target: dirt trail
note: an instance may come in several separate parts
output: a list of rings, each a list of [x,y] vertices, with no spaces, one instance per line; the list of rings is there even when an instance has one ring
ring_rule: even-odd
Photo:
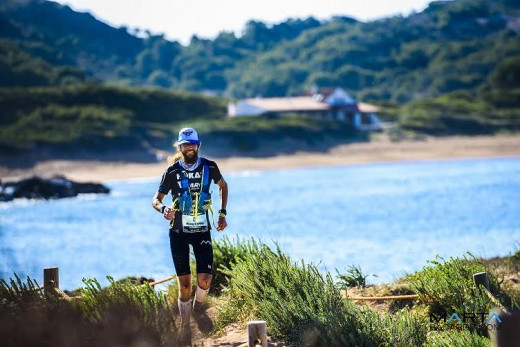
[[[247,329],[237,324],[232,324],[226,327],[223,334],[218,336],[211,335],[210,332],[216,319],[217,312],[215,307],[209,307],[205,313],[198,316],[194,314],[190,322],[192,337],[192,346],[215,346],[222,347],[226,346],[239,347],[248,346],[248,338]],[[282,346],[280,343],[272,340],[268,340],[268,346],[273,347]]]

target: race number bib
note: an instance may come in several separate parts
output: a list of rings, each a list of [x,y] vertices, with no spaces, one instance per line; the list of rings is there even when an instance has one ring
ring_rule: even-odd
[[[182,217],[183,231],[189,233],[200,232],[204,232],[208,230],[208,224],[206,214],[207,213],[203,213],[195,217],[195,216],[190,215],[184,215],[183,213]]]

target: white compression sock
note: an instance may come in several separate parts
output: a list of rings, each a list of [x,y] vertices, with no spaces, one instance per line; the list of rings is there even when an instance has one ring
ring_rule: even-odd
[[[209,286],[207,290],[202,289],[198,284],[197,286],[195,296],[195,300],[198,304],[202,303],[205,297],[209,290]]]
[[[192,307],[192,300],[190,299],[186,301],[184,301],[179,298],[178,301],[179,310],[181,321],[181,325],[184,326],[189,326],[189,323],[191,315]]]

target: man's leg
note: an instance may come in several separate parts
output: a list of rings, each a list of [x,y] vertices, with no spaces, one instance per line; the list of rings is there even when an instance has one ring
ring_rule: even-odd
[[[198,234],[198,240],[192,244],[196,260],[197,270],[197,286],[194,303],[193,302],[194,308],[200,307],[209,289],[211,282],[213,266],[213,251],[210,231]]]
[[[197,276],[197,287],[193,304],[194,308],[195,308],[201,305],[207,293],[208,293],[211,282],[211,278],[212,278],[211,274],[205,273],[198,273]]]
[[[189,323],[192,309],[191,290],[191,274],[177,276],[179,289],[179,295],[178,302],[179,310],[181,321],[181,326],[184,328],[189,326]]]
[[[189,327],[190,318],[192,309],[191,292],[191,280],[189,258],[189,244],[186,236],[174,231],[170,231],[170,244],[173,260],[177,275],[179,292],[178,303],[179,310],[181,321],[181,327]]]

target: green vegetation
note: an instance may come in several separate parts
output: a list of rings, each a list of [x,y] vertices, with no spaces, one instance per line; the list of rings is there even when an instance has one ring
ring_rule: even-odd
[[[425,99],[413,101],[398,109],[400,114],[397,124],[403,129],[433,135],[454,135],[458,134],[469,135],[490,134],[520,131],[520,89],[513,90],[498,90],[483,94],[483,99],[476,100],[466,92],[456,92],[433,99]]]
[[[96,106],[111,109],[125,109],[131,111],[136,121],[141,122],[157,122],[164,123],[173,122],[190,118],[203,118],[207,119],[222,118],[225,114],[223,101],[216,98],[204,97],[196,94],[183,92],[173,92],[155,88],[128,88],[94,84],[59,88],[0,88],[0,105],[4,115],[1,120],[2,124],[8,124],[38,108],[42,108],[51,105],[58,105],[64,107],[85,106]]]
[[[410,281],[411,289],[421,297],[421,301],[429,306],[431,310],[437,313],[449,313],[447,311],[461,313],[466,309],[486,311],[491,307],[487,307],[490,303],[486,296],[478,289],[474,286],[472,276],[475,273],[484,272],[486,269],[484,265],[476,259],[470,255],[470,257],[458,258],[451,258],[447,261],[441,258],[429,261],[430,265],[425,267],[420,271],[410,276]],[[494,276],[489,276],[491,292],[496,293],[500,292],[499,284]],[[438,312],[444,309],[446,312]]]
[[[419,295],[420,299],[413,308],[398,309],[393,313],[379,314],[365,306],[356,306],[348,300],[341,300],[339,290],[329,274],[322,275],[315,266],[302,263],[293,263],[278,247],[274,250],[264,244],[239,242],[235,247],[246,247],[250,250],[247,256],[237,257],[232,265],[224,271],[229,281],[222,293],[222,300],[218,318],[219,327],[238,321],[244,322],[251,319],[265,319],[274,337],[282,338],[290,345],[300,345],[305,341],[312,341],[309,345],[395,345],[399,346],[420,345],[432,346],[465,345],[471,343],[478,345],[489,344],[487,329],[472,329],[460,332],[455,331],[456,327],[448,325],[430,325],[429,313],[442,314],[457,312],[462,316],[464,312],[488,312],[493,305],[480,289],[475,288],[472,282],[472,273],[491,270],[475,257],[453,258],[448,261],[437,259],[421,270],[400,280],[402,286],[404,282],[411,292]],[[514,300],[501,289],[495,277],[490,274],[491,291],[509,308],[516,307]],[[357,277],[365,278],[360,271],[355,271]],[[345,276],[340,274],[340,285]],[[233,248],[226,242],[226,249]]]
[[[466,330],[460,331],[432,331],[429,335],[428,333],[427,341],[425,345],[429,347],[446,347],[459,346],[488,347],[490,346],[490,340],[487,338]]]
[[[374,346],[486,346],[490,343],[487,329],[469,325],[461,329],[457,323],[431,323],[430,312],[439,315],[457,313],[462,317],[464,312],[487,312],[494,306],[483,292],[472,284],[472,273],[486,271],[489,276],[492,294],[508,309],[516,308],[520,295],[505,290],[497,278],[498,273],[493,265],[498,259],[481,260],[469,255],[460,258],[436,259],[420,270],[398,280],[399,288],[389,289],[392,283],[378,287],[391,293],[413,292],[419,295],[420,299],[404,307],[385,307],[356,304],[342,297],[338,285],[329,273],[322,273],[313,265],[293,261],[277,247],[272,248],[253,239],[246,240],[225,238],[215,242],[215,279],[209,301],[217,309],[215,334],[231,323],[239,323],[242,327],[248,320],[257,319],[266,320],[271,337],[290,345],[331,346],[357,345]],[[141,285],[128,280],[116,281],[109,277],[109,286],[102,288],[95,279],[84,280],[85,286],[77,291],[82,296],[70,302],[41,294],[37,283],[29,278],[24,282],[16,276],[10,281],[0,280],[0,318],[7,324],[1,334],[16,344],[32,344],[36,341],[64,341],[70,345],[80,341],[87,344],[130,344],[136,341],[146,341],[154,345],[170,345],[177,334],[175,325],[176,283],[171,284],[166,292],[156,291],[147,284]],[[500,261],[500,266],[512,269],[518,265],[516,253]],[[25,326],[39,326],[28,332]],[[46,335],[51,328],[56,336]]]
[[[479,260],[470,255],[469,257],[459,258],[451,258],[447,262],[440,258],[430,261],[431,266],[426,266],[420,271],[410,276],[409,280],[411,290],[420,296],[421,303],[427,306],[429,312],[436,315],[449,316],[456,313],[462,317],[465,312],[489,312],[494,305],[481,288],[476,288],[472,279],[473,274],[487,271],[486,266]],[[500,287],[499,283],[493,274],[489,274],[490,291],[501,300],[503,305],[511,309],[519,306]],[[486,337],[487,327],[484,323],[477,326],[470,325],[468,329]]]
[[[345,274],[341,274],[336,270],[338,273],[339,283],[338,285],[340,289],[346,289],[350,287],[361,287],[363,288],[367,285],[366,280],[371,274],[364,274],[361,269],[359,265],[358,266],[350,265],[347,270]],[[372,275],[373,276],[377,277],[376,275]]]
[[[156,136],[172,135],[171,124],[186,119],[223,119],[225,112],[223,100],[187,93],[148,88],[131,88],[117,87],[95,84],[64,87],[38,88],[0,88],[0,106],[2,113],[0,120],[0,144],[9,147],[29,147],[36,143],[83,143],[89,145],[98,142],[105,144],[114,144],[130,137],[146,136],[156,123],[163,132],[154,131]]]
[[[15,123],[0,129],[1,144],[22,147],[32,146],[35,142],[42,143],[68,143],[81,140],[95,141],[95,139],[121,137],[128,134],[132,114],[126,110],[112,110],[96,106],[74,107],[64,107],[56,105],[51,105],[33,111],[20,119]]]
[[[166,40],[164,36],[108,26],[86,13],[78,13],[65,6],[46,0],[8,1],[0,6],[0,109],[0,147],[28,148],[39,143],[107,147],[147,142],[166,148],[178,124],[194,124],[241,151],[256,150],[265,139],[281,138],[313,146],[316,133],[333,130],[333,139],[342,141],[365,140],[349,128],[331,123],[320,125],[315,121],[264,117],[259,119],[225,120],[226,100],[167,90],[206,92],[230,98],[299,95],[314,86],[341,86],[360,100],[377,103],[383,106],[383,119],[395,121],[398,126],[390,135],[394,140],[411,133],[439,136],[462,134],[469,135],[517,132],[520,126],[520,37],[515,26],[520,14],[520,8],[513,1],[491,0],[458,0],[450,2],[433,2],[422,12],[403,17],[393,17],[365,23],[344,16],[320,21],[313,18],[288,20],[274,25],[253,21],[247,23],[240,37],[222,31],[214,40],[193,37],[188,46]]]
[[[415,314],[407,311],[401,312],[392,317],[388,316],[380,317],[377,313],[365,308],[358,308],[348,301],[342,300],[339,291],[330,275],[322,275],[315,266],[303,263],[293,263],[278,247],[274,250],[263,244],[255,244],[256,250],[243,259],[238,259],[237,263],[225,274],[230,277],[229,285],[223,293],[223,305],[219,313],[218,324],[222,326],[232,322],[258,318],[266,321],[270,331],[275,337],[284,338],[289,345],[327,345],[331,346],[392,344],[394,340],[402,340],[402,345],[421,345],[425,337],[425,327],[421,325]]]
[[[3,111],[0,121],[0,146],[11,148],[30,148],[36,144],[73,144],[89,148],[116,147],[135,148],[143,139],[163,148],[171,149],[171,142],[179,128],[186,126],[195,126],[205,139],[222,140],[231,147],[244,151],[257,149],[261,141],[278,141],[286,139],[310,145],[338,140],[366,140],[367,135],[356,132],[353,127],[339,121],[320,121],[311,117],[292,115],[280,117],[273,115],[259,117],[229,118],[225,117],[225,102],[221,99],[183,92],[173,92],[155,88],[135,88],[108,86],[99,84],[62,87],[32,88],[0,88],[0,107]]]
[[[62,345],[129,345],[137,341],[152,345],[173,345],[177,334],[172,308],[164,294],[157,292],[148,285],[137,285],[128,281],[116,282],[109,278],[111,285],[103,289],[95,279],[84,280],[86,286],[80,289],[81,297],[71,301],[60,299],[50,294],[44,295],[38,289],[39,285],[28,277],[25,283],[15,274],[15,279],[11,279],[9,284],[4,279],[0,280],[0,318],[3,323],[0,330],[3,340],[9,345],[57,344]]]
[[[519,34],[510,28],[520,11],[514,3],[494,0],[458,0],[454,2],[433,2],[423,12],[404,17],[394,17],[365,23],[346,17],[336,17],[323,21],[313,19],[291,19],[271,26],[255,21],[248,21],[240,38],[231,33],[222,32],[214,40],[200,39],[194,36],[187,47],[165,40],[163,35],[149,35],[143,39],[129,34],[127,28],[112,28],[86,14],[75,13],[68,8],[51,2],[34,0],[23,6],[5,6],[0,13],[8,28],[2,36],[8,41],[15,43],[32,57],[42,59],[52,65],[71,65],[85,70],[99,79],[129,85],[152,85],[166,88],[196,91],[213,90],[233,97],[294,95],[309,89],[313,84],[342,86],[362,99],[402,102],[427,97],[434,97],[457,90],[468,90],[475,96],[480,89],[488,85],[487,77],[507,58],[517,59],[520,55]],[[54,19],[53,26],[38,21],[37,16],[43,11]],[[26,27],[42,36],[31,35],[19,25],[23,17]],[[513,81],[518,80],[512,76],[506,77]]]
[[[339,141],[364,141],[368,140],[368,134],[356,131],[353,126],[340,121],[320,120],[308,116],[296,115],[286,115],[282,116],[272,115],[264,116],[227,118],[222,120],[206,121],[201,120],[179,123],[178,128],[185,126],[193,126],[207,139],[224,139],[230,146],[244,152],[250,151],[260,148],[262,144],[270,141],[280,144],[282,140],[286,144],[296,141],[302,149],[306,144],[311,148],[316,148],[320,145],[325,145]],[[279,153],[292,149],[284,147],[278,148]]]
[[[466,90],[474,97],[478,97],[480,91],[490,85],[489,76],[493,73],[494,79],[511,81],[500,86],[509,86],[519,80],[508,66],[520,57],[520,39],[517,31],[513,29],[520,12],[518,5],[510,1],[490,0],[459,0],[451,2],[432,2],[422,13],[414,13],[407,17],[393,17],[365,23],[346,17],[335,17],[321,22],[313,18],[288,20],[271,26],[257,21],[248,21],[240,38],[231,33],[221,32],[214,40],[200,39],[194,36],[188,46],[166,40],[163,36],[147,33],[146,38],[136,37],[137,31],[129,33],[127,28],[113,28],[84,13],[77,13],[65,6],[42,0],[32,0],[25,4],[11,3],[0,7],[0,15],[5,27],[1,35],[3,48],[14,45],[30,59],[38,59],[54,66],[74,66],[101,80],[132,86],[152,85],[164,88],[198,91],[210,90],[234,97],[295,95],[307,90],[313,85],[340,85],[363,100],[403,103],[412,100],[435,97],[458,90]],[[34,85],[41,85],[42,67],[34,63]],[[53,85],[62,85],[64,81],[42,78]],[[49,22],[38,20],[43,12],[49,17]],[[11,80],[10,84],[26,85],[24,81]],[[18,63],[12,60],[6,64],[15,69]]]
[[[81,84],[91,80],[87,78],[86,74],[83,70],[69,66],[58,66],[52,65],[41,58],[34,57],[22,49],[15,42],[3,39],[0,39],[0,86],[7,87],[19,86],[23,87],[36,86],[44,86]]]
[[[239,260],[247,258],[249,254],[252,254],[258,251],[259,246],[257,242],[253,239],[245,241],[238,238],[234,241],[229,239],[228,236],[220,239],[214,240],[214,261],[213,265],[214,271],[212,281],[212,291],[215,291],[219,295],[228,283],[230,277],[226,277],[225,272],[230,270]]]
[[[80,289],[81,299],[77,301],[77,305],[83,316],[93,322],[102,321],[113,315],[115,317],[125,317],[125,321],[120,323],[124,328],[124,324],[134,324],[131,328],[137,331],[141,330],[149,335],[149,339],[158,339],[157,343],[164,345],[172,341],[176,333],[171,306],[165,294],[161,292],[157,292],[146,282],[142,285],[126,281],[115,282],[112,277],[107,277],[110,283],[108,287],[102,288],[96,279],[84,279],[85,287]]]

